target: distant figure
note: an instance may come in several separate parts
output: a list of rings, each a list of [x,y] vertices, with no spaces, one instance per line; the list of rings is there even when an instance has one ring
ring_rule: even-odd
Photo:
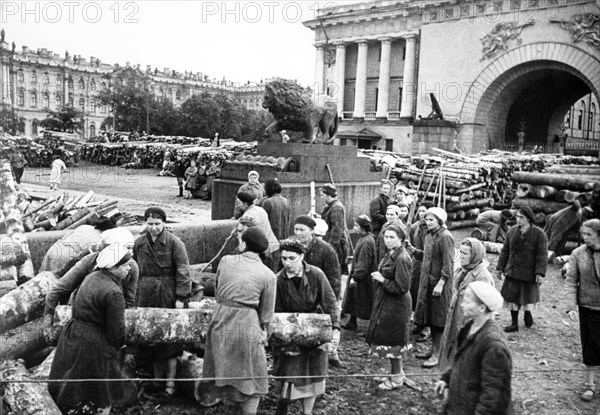
[[[24,166],[28,163],[20,150],[16,149],[12,155],[11,154],[10,163],[13,173],[15,177],[15,181],[19,184],[21,183],[21,179],[23,175],[24,171]]]
[[[54,161],[52,163],[51,172],[49,182],[50,186],[50,190],[57,190],[59,185],[62,183],[62,173],[69,171],[59,155],[54,155],[53,157]]]
[[[247,192],[253,194],[256,200],[260,200],[262,198],[266,195],[265,190],[263,186],[259,181],[259,173],[253,170],[248,173],[248,182],[241,186],[238,190],[238,194],[242,192]],[[237,199],[236,200],[234,210],[234,219],[239,219],[243,212]]]
[[[286,130],[281,130],[280,133],[282,138],[282,142],[284,143],[288,143],[290,141],[290,137],[287,135]]]
[[[215,136],[211,139],[210,144],[211,148],[216,148],[220,147],[220,144],[219,133],[215,133]]]
[[[501,210],[488,210],[478,215],[476,222],[480,229],[486,233],[479,239],[494,242],[504,242],[505,236],[508,229],[508,220],[512,218],[512,212],[507,209]]]
[[[390,180],[381,180],[381,193],[370,202],[370,217],[373,229],[373,235],[376,241],[383,226],[386,222],[386,211],[388,206],[393,202],[391,198],[393,186]]]

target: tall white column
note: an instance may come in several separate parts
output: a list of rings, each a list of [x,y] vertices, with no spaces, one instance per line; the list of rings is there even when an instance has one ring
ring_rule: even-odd
[[[414,118],[414,106],[415,96],[417,92],[417,87],[415,83],[416,61],[416,35],[412,34],[404,37],[406,41],[406,50],[404,66],[403,79],[401,110],[400,118]]]
[[[365,113],[366,88],[367,70],[368,44],[366,40],[358,41],[358,47],[357,68],[356,73],[355,96],[354,109],[353,118],[364,119]]]
[[[315,95],[318,96],[322,94],[324,90],[324,57],[325,49],[323,45],[315,45],[316,49],[315,70]]]
[[[381,54],[379,78],[377,107],[376,118],[382,118],[387,119],[389,100],[390,76],[391,54],[391,38],[380,39],[381,43]]]
[[[345,90],[345,71],[346,51],[346,47],[344,43],[337,43],[336,46],[335,80],[336,84],[336,96],[333,98],[337,98],[338,103],[337,106],[338,114],[341,118],[343,115],[344,108]]]

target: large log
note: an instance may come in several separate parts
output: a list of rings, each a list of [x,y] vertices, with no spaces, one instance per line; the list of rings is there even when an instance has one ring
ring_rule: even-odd
[[[17,284],[16,280],[12,280],[8,281],[0,281],[0,298],[17,288]]]
[[[0,334],[0,360],[18,359],[22,358],[26,360],[30,354],[39,351],[47,346],[47,342],[43,330],[43,318],[40,318],[26,323],[4,333]]]
[[[190,272],[192,281],[202,285],[204,295],[212,297],[215,295],[215,289],[216,273],[208,272],[200,272],[205,266],[205,264],[197,264],[190,266]]]
[[[494,200],[490,198],[486,198],[484,199],[476,199],[467,201],[460,203],[449,203],[446,208],[447,212],[452,212],[460,210],[466,210],[474,208],[480,208],[494,205]]]
[[[512,181],[520,183],[528,183],[534,185],[547,185],[562,189],[581,191],[600,190],[600,176],[583,176],[543,173],[532,173],[519,171],[512,174]]]
[[[29,252],[26,240],[23,243],[16,235],[10,236],[4,234],[0,236],[0,267],[18,266],[25,262],[29,257]]]
[[[521,198],[529,196],[530,193],[533,187],[531,184],[525,183],[521,183],[517,185],[516,197]]]
[[[54,230],[62,230],[67,228],[73,224],[89,214],[90,214],[90,209],[86,208],[85,208],[78,211],[71,216],[68,217],[57,224],[53,229]]]
[[[475,219],[465,219],[467,220],[451,222],[447,222],[447,226],[448,230],[460,229],[463,228],[474,227],[478,226]]]
[[[56,275],[51,272],[42,272],[27,282],[21,285],[14,290],[0,298],[0,334],[33,319],[36,313],[40,313],[43,308],[45,297],[57,279]]]
[[[272,332],[269,341],[271,345],[278,346],[292,346],[315,347],[332,340],[332,324],[330,316],[326,314],[294,313],[275,313],[271,326]]]
[[[3,401],[10,407],[10,413],[22,415],[61,415],[62,413],[48,392],[47,385],[43,383],[19,383],[14,381],[21,380],[30,380],[31,378],[26,368],[22,363],[15,361],[5,361],[0,364],[0,378],[4,387]]]
[[[401,173],[401,180],[409,182],[415,182],[415,187],[419,184],[420,177],[419,175],[410,173]],[[461,189],[465,187],[466,182],[462,182],[457,180],[447,180],[446,185],[451,188]],[[423,176],[422,184],[428,185],[431,182],[437,182],[438,178],[431,176]]]
[[[568,206],[568,204],[543,199],[527,198],[515,198],[512,204],[514,208],[518,208],[526,206],[530,207],[534,212],[554,213]]]
[[[600,166],[582,165],[552,165],[545,168],[544,171],[545,173],[564,174],[587,175],[596,176],[600,177]]]
[[[175,309],[147,308],[125,309],[126,345],[150,345],[160,343],[168,343],[191,344],[203,342],[207,332],[208,326],[212,318],[212,313],[215,303],[214,299],[204,299],[202,308],[196,309]],[[55,308],[54,327],[55,332],[53,341],[57,341],[60,331],[71,318],[71,306],[59,306]]]

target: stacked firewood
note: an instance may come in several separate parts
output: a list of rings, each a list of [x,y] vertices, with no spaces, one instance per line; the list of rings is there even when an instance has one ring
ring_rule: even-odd
[[[26,231],[61,230],[70,230],[86,224],[93,224],[101,217],[113,218],[117,226],[132,226],[137,224],[137,219],[131,215],[123,214],[117,207],[118,200],[94,200],[95,194],[93,190],[81,195],[70,195],[66,192],[56,196],[52,196],[44,201],[37,204],[29,204],[24,208],[23,223]]]
[[[74,163],[71,160],[77,157],[80,150],[66,147],[63,144],[58,144],[54,141],[45,141],[37,142],[27,137],[14,137],[7,134],[0,133],[0,145],[3,154],[6,158],[10,158],[10,156],[14,151],[18,151],[22,153],[27,163],[27,167],[47,167],[51,166],[54,155],[59,155],[68,165]]]

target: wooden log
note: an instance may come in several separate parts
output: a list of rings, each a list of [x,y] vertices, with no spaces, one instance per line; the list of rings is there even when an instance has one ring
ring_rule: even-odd
[[[448,213],[448,219],[453,221],[460,220],[464,219],[466,216],[466,212],[462,210],[458,210],[460,211],[452,212]]]
[[[57,201],[51,208],[49,212],[51,216],[52,215],[57,215],[64,207],[64,203]]]
[[[0,270],[0,281],[17,281],[17,267],[13,265],[14,266],[2,267]]]
[[[476,218],[481,212],[482,211],[478,208],[474,208],[472,209],[468,209],[470,210],[466,211],[466,217],[469,218]]]
[[[203,342],[207,332],[208,326],[212,318],[212,312],[216,302],[212,299],[203,299],[203,308],[195,309],[173,309],[147,308],[125,309],[126,344],[130,345],[150,345],[160,343],[171,343],[190,344]],[[54,323],[55,332],[53,341],[57,341],[60,330],[64,327],[71,317],[71,306],[59,306],[55,308]]]
[[[521,198],[529,196],[530,193],[533,187],[531,184],[525,183],[519,183],[517,187],[516,196],[517,197]]]
[[[332,324],[330,316],[326,314],[294,313],[275,313],[271,326],[272,332],[269,341],[271,345],[278,346],[292,346],[315,347],[332,340]]]
[[[582,165],[552,165],[545,168],[544,173],[563,174],[587,175],[596,176],[600,176],[600,166]]]
[[[30,369],[39,365],[44,362],[44,361],[51,353],[55,348],[51,346],[48,346],[34,352],[28,354],[25,361],[25,366]]]
[[[14,381],[32,379],[24,365],[20,362],[14,361],[5,361],[0,364],[0,377],[3,381],[4,389],[3,399],[10,408],[11,413],[23,415],[61,415],[62,413],[48,392],[47,385],[42,383],[19,383]]]
[[[25,262],[29,257],[29,251],[27,243],[14,235],[12,237],[4,234],[0,236],[0,267],[7,267],[13,265],[18,266]]]
[[[460,196],[451,196],[449,195],[444,197],[443,199],[454,203],[459,203],[465,200],[464,194]],[[420,196],[433,197],[440,198],[439,191],[438,189],[438,193],[427,192],[423,191],[419,191],[416,193]]]
[[[483,188],[488,186],[489,184],[485,182],[481,183],[474,184],[465,188],[457,190],[456,192],[457,194],[464,193],[479,189]]]
[[[74,207],[79,208],[81,208],[87,205],[88,202],[92,199],[94,195],[94,191],[92,190],[89,191],[84,195],[82,197],[79,201],[74,204]]]
[[[35,277],[34,267],[31,258],[28,258],[24,263],[17,267],[17,281],[22,284],[30,280]]]
[[[0,334],[0,343],[3,347],[0,347],[0,360],[18,359],[21,358],[27,359],[28,355],[42,349],[48,345],[47,340],[44,335],[43,326],[43,318],[40,318],[26,323],[6,332]]]
[[[416,174],[406,173],[402,173],[400,178],[405,181],[410,182],[418,183],[421,177]],[[455,180],[447,180],[447,186],[453,188],[460,189],[465,187],[466,183],[467,182],[463,182]],[[425,185],[431,182],[436,182],[438,177],[426,176],[424,175],[422,180],[421,185]],[[421,186],[416,185],[415,188],[420,189]]]
[[[515,198],[512,203],[513,207],[516,208],[527,206],[531,208],[535,212],[554,213],[568,206],[568,204],[551,201],[543,199],[527,198]]]
[[[41,228],[48,230],[49,230],[53,228],[57,225],[57,220],[53,217],[48,218],[48,219],[38,222],[34,224],[34,229]]]
[[[486,250],[487,253],[500,254],[501,251],[504,244],[500,243],[486,241],[482,241],[483,245],[485,246]]]
[[[89,214],[90,214],[90,209],[86,208],[85,208],[78,211],[73,215],[68,217],[62,221],[57,224],[53,229],[54,230],[62,230],[66,229],[74,223],[78,221]]]
[[[451,222],[447,222],[447,226],[448,230],[460,229],[462,228],[475,227],[477,226],[476,221],[475,219],[465,219],[467,220]]]
[[[488,234],[485,230],[479,229],[474,229],[476,230],[472,231],[470,236],[481,241],[486,241],[489,239],[489,235]]]
[[[55,348],[52,351],[41,364],[35,367],[32,371],[32,377],[38,379],[48,379],[50,372],[52,364],[53,359],[55,355]]]
[[[78,220],[72,223],[72,224],[65,228],[66,230],[73,229],[74,229],[82,225],[88,224],[90,222],[94,220],[97,220],[100,216],[97,212],[96,210],[93,210],[85,216]]]
[[[0,281],[0,298],[17,288],[17,282],[18,281],[14,280],[7,281]]]
[[[55,197],[51,197],[48,199],[39,206],[37,208],[33,209],[23,216],[23,218],[31,216],[41,210],[50,205],[56,200]]]
[[[448,205],[446,210],[449,212],[453,212],[459,210],[466,210],[474,208],[480,208],[494,205],[494,200],[490,198],[483,199],[476,199],[467,201],[460,203],[453,203]]]
[[[532,173],[519,171],[512,174],[512,181],[520,183],[528,183],[534,185],[547,185],[562,189],[581,191],[600,190],[600,176],[581,176],[545,173]]]
[[[533,196],[538,198],[545,199],[553,196],[557,193],[557,189],[552,186],[540,185],[536,186],[533,186],[531,192]]]
[[[0,298],[0,334],[33,319],[36,314],[40,312],[44,305],[45,297],[57,279],[56,275],[51,272],[41,272],[29,281],[21,285],[16,289]]]

